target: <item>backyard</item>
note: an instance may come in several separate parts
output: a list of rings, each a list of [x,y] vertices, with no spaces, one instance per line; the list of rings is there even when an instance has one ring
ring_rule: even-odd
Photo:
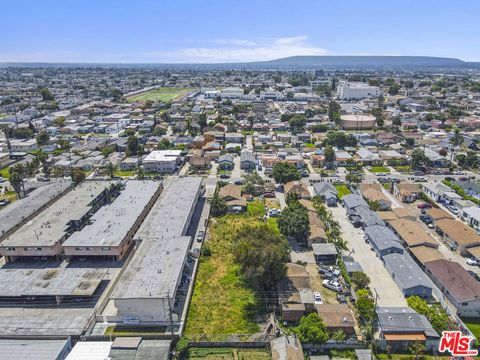
[[[253,202],[248,205],[247,214],[239,215],[228,215],[212,220],[209,226],[209,240],[205,243],[200,262],[184,334],[188,340],[203,340],[218,341],[232,339],[248,340],[254,334],[260,331],[259,323],[263,318],[265,311],[263,304],[252,289],[244,282],[238,273],[239,267],[234,262],[231,246],[235,238],[236,231],[243,225],[258,222],[258,216],[263,215],[263,204],[259,202]],[[273,231],[278,231],[275,221],[268,221]]]
[[[334,185],[336,189],[338,194],[338,198],[340,199],[344,196],[350,194],[351,194],[351,192],[347,186],[343,184],[336,184]]]
[[[155,102],[159,101],[164,102],[172,101],[177,100],[188,94],[191,89],[185,88],[158,88],[160,89],[155,89],[132,96],[126,99],[130,102],[136,102],[138,101],[145,102],[149,100]]]
[[[262,349],[244,349],[222,348],[191,348],[188,352],[186,359],[193,360],[261,360],[267,360],[271,359],[269,351]]]
[[[464,323],[477,339],[480,339],[480,320],[477,318],[462,318],[462,320]]]

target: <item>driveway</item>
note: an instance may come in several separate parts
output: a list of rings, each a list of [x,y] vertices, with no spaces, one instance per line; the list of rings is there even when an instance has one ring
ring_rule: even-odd
[[[382,261],[376,255],[376,254],[364,240],[364,233],[362,229],[353,227],[346,215],[346,210],[342,207],[331,208],[333,217],[340,223],[343,234],[343,238],[347,241],[349,250],[352,251],[351,255],[362,267],[364,271],[369,277],[371,281],[370,287],[373,293],[378,295],[376,303],[380,306],[390,306],[395,307],[408,305],[402,293],[388,273],[385,268]]]

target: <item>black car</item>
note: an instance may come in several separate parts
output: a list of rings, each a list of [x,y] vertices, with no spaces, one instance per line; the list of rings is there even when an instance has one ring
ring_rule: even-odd
[[[444,178],[444,180],[451,182],[455,181],[455,178],[447,176],[447,177]]]
[[[433,218],[429,215],[423,214],[419,216],[419,219],[426,224],[434,223],[433,222]]]

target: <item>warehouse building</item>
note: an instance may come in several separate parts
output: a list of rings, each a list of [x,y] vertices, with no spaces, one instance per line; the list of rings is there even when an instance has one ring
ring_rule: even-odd
[[[141,242],[110,297],[114,304],[115,313],[111,320],[117,321],[152,324],[168,324],[172,321],[178,320],[178,315],[173,312],[177,291],[181,281],[191,242],[191,237],[185,235],[188,228],[198,200],[201,194],[201,178],[191,177],[178,178],[172,177],[165,181],[165,187],[160,197],[134,237]]]
[[[133,243],[133,237],[160,194],[162,188],[159,182],[155,181],[150,181],[128,180],[120,194],[111,204],[103,207],[91,217],[89,224],[80,231],[73,233],[62,245],[65,255],[86,257],[95,256],[103,256],[112,257],[116,260],[120,260],[127,254]]]
[[[59,255],[62,250],[61,245],[70,234],[82,228],[90,217],[118,191],[119,182],[101,181],[85,181],[43,211],[3,241],[0,245],[0,255],[4,255],[8,263],[19,257],[50,257]]]

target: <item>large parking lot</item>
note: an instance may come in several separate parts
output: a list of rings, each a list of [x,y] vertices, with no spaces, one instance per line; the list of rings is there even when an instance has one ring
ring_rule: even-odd
[[[406,301],[402,293],[384,267],[382,262],[368,244],[364,240],[364,233],[362,229],[354,228],[348,219],[344,208],[339,206],[331,209],[333,216],[340,224],[343,234],[343,238],[347,241],[349,250],[352,256],[362,267],[365,273],[370,277],[371,281],[370,287],[377,296],[377,304],[380,306],[406,306]]]

